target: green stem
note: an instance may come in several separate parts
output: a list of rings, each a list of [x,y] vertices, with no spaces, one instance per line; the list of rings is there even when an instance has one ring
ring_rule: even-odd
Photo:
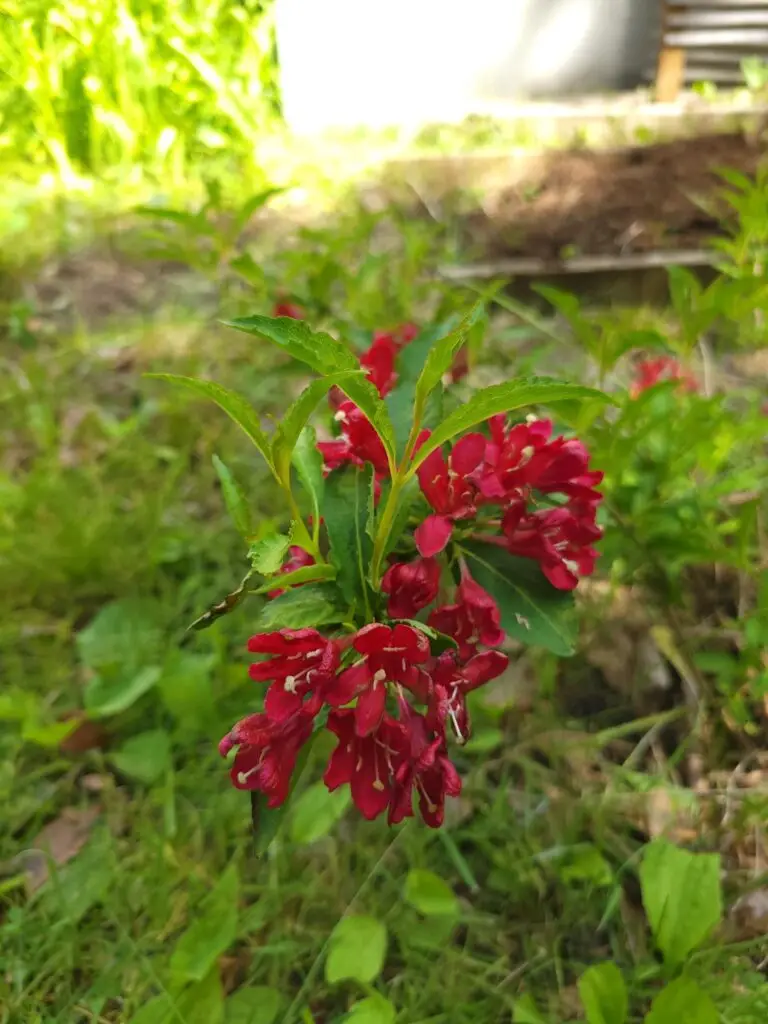
[[[386,546],[399,503],[400,493],[404,485],[404,480],[398,473],[394,476],[389,494],[376,533],[371,563],[371,582],[374,590],[378,592],[381,573],[381,569],[385,553]]]
[[[293,539],[297,546],[301,547],[311,555],[317,564],[324,564],[325,560],[321,555],[318,544],[309,533],[303,519],[295,498],[290,487],[281,481],[284,492],[287,498],[293,523]]]

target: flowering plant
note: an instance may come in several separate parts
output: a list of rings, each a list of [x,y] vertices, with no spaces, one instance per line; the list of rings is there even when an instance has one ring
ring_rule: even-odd
[[[322,776],[329,791],[348,784],[354,804],[368,820],[386,813],[391,824],[413,815],[414,796],[426,824],[437,828],[443,821],[446,796],[459,795],[462,780],[450,758],[449,737],[462,744],[470,734],[467,694],[503,673],[508,659],[500,648],[507,637],[567,654],[572,650],[570,603],[579,578],[593,572],[600,529],[596,522],[601,473],[589,467],[589,453],[578,439],[554,435],[553,421],[530,414],[516,423],[509,414],[535,405],[602,401],[600,391],[545,378],[518,379],[488,387],[449,407],[449,385],[467,373],[469,355],[486,323],[479,304],[463,319],[419,331],[412,325],[376,335],[359,356],[341,340],[309,328],[292,305],[279,309],[288,316],[254,316],[229,322],[232,327],[274,343],[317,373],[269,436],[247,399],[210,382],[164,375],[215,401],[243,429],[264,458],[286,501],[290,527],[249,543],[250,570],[239,588],[195,625],[203,626],[251,593],[268,595],[247,648],[258,658],[250,667],[251,679],[266,686],[263,709],[240,720],[220,743],[223,756],[235,750],[231,773],[236,787],[256,792],[271,810],[284,806],[313,736],[326,728],[338,741]],[[251,542],[242,493],[226,467],[217,463],[229,509]],[[319,441],[310,420],[327,397],[335,435]]]

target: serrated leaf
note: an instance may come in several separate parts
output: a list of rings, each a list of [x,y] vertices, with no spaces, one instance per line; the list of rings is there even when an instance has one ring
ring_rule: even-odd
[[[275,1024],[284,1002],[283,996],[275,989],[264,986],[255,986],[241,989],[236,992],[225,1002],[225,1024]]]
[[[297,629],[307,627],[343,622],[346,614],[337,605],[337,588],[330,584],[309,584],[289,591],[284,594],[267,602],[257,619],[257,628],[261,631],[277,630],[283,628]]]
[[[612,961],[591,966],[581,977],[578,983],[579,994],[585,1011],[588,1024],[625,1024],[628,1012],[628,995],[625,982],[619,969]]]
[[[317,782],[307,788],[295,802],[292,810],[291,829],[291,838],[295,843],[308,845],[328,835],[349,807],[351,796],[348,786],[329,792],[323,782]]]
[[[254,570],[261,575],[270,576],[277,572],[282,566],[291,543],[290,537],[282,534],[273,533],[250,545],[248,552],[248,557]]]
[[[183,387],[201,397],[208,398],[217,404],[245,433],[264,457],[270,469],[274,472],[269,439],[262,429],[258,416],[248,400],[237,393],[215,383],[185,376],[165,373],[153,373],[146,376],[166,381]]]
[[[170,738],[165,730],[159,729],[141,733],[128,739],[119,750],[110,755],[110,760],[121,774],[147,784],[152,784],[165,774],[171,764],[171,749]]]
[[[325,977],[328,983],[335,984],[344,980],[352,980],[364,984],[370,984],[381,972],[385,959],[387,944],[387,931],[384,924],[373,918],[361,915],[343,918],[335,927],[330,937],[329,950],[325,966]]]
[[[541,646],[560,656],[570,656],[574,650],[577,624],[572,613],[574,600],[572,593],[555,589],[546,579],[535,561],[515,557],[495,545],[467,542],[462,544],[472,576],[497,602],[501,615],[501,626],[508,635],[528,645]]]
[[[299,585],[335,579],[337,574],[336,567],[329,564],[316,564],[302,567],[289,573],[282,574],[272,579],[267,583],[253,591],[254,594],[265,594],[277,589],[286,589]]]
[[[319,374],[325,375],[346,371],[359,371],[359,360],[347,345],[324,332],[315,332],[303,321],[283,317],[275,318],[256,315],[223,322],[229,326],[249,334],[267,338],[292,356],[308,365]],[[379,435],[393,467],[395,456],[394,434],[386,407],[374,385],[363,376],[356,373],[338,386],[362,411]]]
[[[406,877],[404,893],[406,901],[425,916],[456,917],[459,913],[459,904],[456,895],[447,883],[437,875],[430,871],[423,869],[411,869]]]
[[[443,376],[449,371],[459,348],[465,344],[470,330],[482,311],[483,304],[481,299],[460,322],[456,328],[435,342],[430,348],[415,386],[413,420],[420,425],[426,401],[431,392],[441,384]]]
[[[215,965],[218,958],[234,941],[237,934],[239,879],[236,866],[230,865],[196,911],[191,925],[180,937],[171,956],[170,967],[172,975],[180,981],[201,981]]]
[[[155,686],[161,674],[161,668],[157,666],[149,666],[130,676],[112,673],[97,676],[90,680],[85,690],[84,701],[87,711],[94,717],[107,717],[121,713],[130,707]]]
[[[253,514],[243,491],[233,475],[226,465],[218,456],[214,454],[213,461],[221,486],[225,503],[230,516],[237,530],[243,537],[247,538],[253,535],[256,529]]]
[[[316,446],[316,433],[313,427],[306,427],[299,436],[292,454],[292,463],[312,503],[313,521],[316,530],[319,526],[325,483],[323,469],[323,458]]]
[[[673,965],[682,963],[690,952],[702,943],[722,919],[722,899],[720,878],[721,860],[719,854],[691,853],[677,847],[663,839],[657,839],[646,848],[639,870],[643,903],[655,941],[667,964]]]
[[[498,385],[492,385],[477,392],[465,403],[447,416],[420,448],[414,457],[410,470],[411,475],[430,453],[454,437],[497,414],[509,412],[536,404],[550,405],[565,401],[572,402],[579,400],[612,401],[609,397],[598,390],[549,378],[532,377],[519,379]]]
[[[345,1020],[345,1024],[394,1024],[396,1017],[396,1009],[389,1000],[376,993],[353,1005]]]
[[[283,481],[287,483],[289,475],[292,455],[299,438],[313,412],[322,398],[335,386],[340,386],[356,377],[362,379],[362,369],[358,369],[332,373],[311,382],[289,408],[279,423],[272,445],[272,456],[278,474]]]
[[[653,1001],[650,1011],[645,1018],[645,1024],[719,1024],[720,1016],[712,1000],[693,979],[683,976],[666,986]]]
[[[254,570],[250,570],[235,590],[226,595],[224,599],[213,606],[201,615],[187,627],[187,631],[198,631],[206,628],[222,616],[228,614],[242,602],[247,594],[247,587]]]
[[[370,471],[350,467],[333,472],[327,479],[322,511],[329,542],[329,557],[337,569],[337,584],[346,602],[364,607],[366,599],[367,575],[370,564],[373,544],[366,530],[370,484]]]

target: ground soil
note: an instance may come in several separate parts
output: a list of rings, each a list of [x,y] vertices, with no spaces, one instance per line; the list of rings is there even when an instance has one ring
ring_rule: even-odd
[[[503,189],[483,202],[483,209],[469,214],[464,223],[467,241],[486,256],[525,256],[556,260],[566,256],[642,252],[658,249],[692,249],[702,247],[711,236],[724,230],[717,214],[728,209],[717,197],[725,184],[717,171],[723,167],[753,176],[768,152],[765,139],[737,134],[714,134],[612,151],[572,151],[553,153],[532,178]]]

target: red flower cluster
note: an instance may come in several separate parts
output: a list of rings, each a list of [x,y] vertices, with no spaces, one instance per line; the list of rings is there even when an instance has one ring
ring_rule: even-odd
[[[687,370],[674,357],[662,356],[655,359],[639,361],[635,366],[635,379],[630,392],[631,396],[635,398],[650,388],[663,381],[677,380],[681,390],[693,392],[698,390],[697,382],[691,373]]]
[[[284,630],[251,637],[249,651],[269,657],[250,666],[253,680],[268,682],[264,711],[241,720],[219,744],[222,755],[237,747],[231,774],[235,787],[263,792],[271,808],[285,802],[299,751],[315,730],[322,707],[330,708],[326,726],[339,740],[323,777],[330,791],[348,783],[355,805],[370,820],[387,811],[390,824],[413,815],[413,795],[418,795],[420,811],[426,823],[436,828],[443,822],[445,797],[459,795],[462,782],[448,755],[446,729],[450,723],[461,742],[470,734],[465,695],[505,671],[507,656],[495,650],[473,655],[466,660],[453,651],[433,657],[427,634],[410,625],[371,623],[348,637],[329,639],[314,629]],[[406,698],[406,694],[425,707],[421,713]]]

